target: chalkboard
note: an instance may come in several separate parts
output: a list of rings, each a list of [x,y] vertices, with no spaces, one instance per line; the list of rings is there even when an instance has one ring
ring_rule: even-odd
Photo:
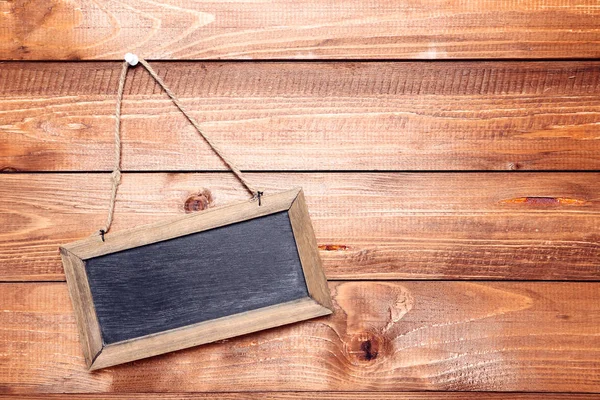
[[[304,198],[301,188],[269,196],[264,196],[260,206],[254,200],[207,210],[200,213],[106,235],[104,243],[95,237],[61,246],[61,253],[87,365],[91,369],[97,369],[196,345],[332,313],[332,305]]]
[[[108,344],[168,330],[200,322],[298,299],[308,296],[306,285],[288,213],[280,212],[266,216],[98,257],[85,261],[86,270],[104,342]]]

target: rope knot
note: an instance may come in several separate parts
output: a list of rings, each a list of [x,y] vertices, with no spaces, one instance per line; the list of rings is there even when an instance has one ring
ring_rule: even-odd
[[[112,181],[114,185],[119,185],[121,181],[121,172],[117,170],[116,170],[112,172],[111,177]]]

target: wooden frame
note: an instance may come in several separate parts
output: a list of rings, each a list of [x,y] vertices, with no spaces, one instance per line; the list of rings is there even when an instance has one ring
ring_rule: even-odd
[[[254,200],[213,208],[202,212],[106,235],[103,243],[98,236],[64,245],[60,249],[84,354],[85,361],[89,369],[93,370],[232,337],[332,313],[332,304],[325,276],[323,272],[315,237],[302,190],[296,189],[262,197],[261,206]],[[115,343],[106,344],[103,340],[85,264],[86,260],[97,257],[253,219],[282,211],[287,211],[291,225],[308,293],[307,297],[275,305],[252,310]]]

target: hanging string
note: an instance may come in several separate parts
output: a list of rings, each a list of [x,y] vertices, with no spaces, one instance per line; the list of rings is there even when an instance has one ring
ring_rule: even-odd
[[[198,123],[186,110],[179,100],[165,84],[164,82],[144,59],[140,58],[133,54],[127,53],[125,58],[119,79],[115,115],[116,119],[115,124],[115,163],[111,177],[112,183],[112,187],[107,220],[105,226],[98,232],[104,242],[104,236],[110,229],[113,219],[117,193],[121,180],[121,142],[120,133],[122,101],[127,73],[129,66],[135,66],[138,62],[146,69],[156,82],[165,92],[176,106],[194,127],[198,133],[206,142],[211,148],[232,171],[247,190],[257,199],[260,207],[263,193],[246,180],[240,170],[231,159],[225,156],[223,152],[201,129]]]
[[[120,135],[121,113],[122,101],[126,77],[129,65],[129,61],[124,61],[119,79],[115,115],[115,129],[114,133],[115,145],[115,162],[111,176],[112,184],[111,195],[106,223],[104,227],[98,231],[103,241],[104,241],[104,234],[108,232],[112,223],[114,212],[117,192],[121,179],[121,142]]]
[[[145,67],[150,74],[166,93],[177,107],[184,115],[211,148],[234,173],[240,181],[253,196],[259,196],[259,191],[243,177],[242,173],[232,160],[226,157],[222,150],[204,133],[202,131],[198,123],[186,110],[179,100],[165,84],[152,68],[145,60],[140,58],[139,63]]]

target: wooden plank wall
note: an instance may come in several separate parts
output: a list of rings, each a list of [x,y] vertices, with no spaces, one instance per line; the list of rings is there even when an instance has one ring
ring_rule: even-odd
[[[600,399],[600,111],[600,6],[593,0],[455,1],[278,0],[273,2],[122,1],[54,0],[43,2],[14,1],[0,4],[0,339],[0,399],[102,398],[197,399],[513,399]],[[111,181],[115,94],[122,55],[129,50],[147,58],[209,134],[267,192],[303,186],[336,308],[334,315],[90,373],[86,372],[57,248],[60,244],[91,235],[106,218]],[[118,197],[113,230],[243,199],[246,194],[142,68],[130,70],[123,107],[123,181]]]
[[[401,3],[387,0],[317,0],[250,2],[242,0],[196,2],[191,0],[159,2],[132,0],[105,3],[88,0],[50,0],[40,3],[19,0],[1,5],[5,14],[2,20],[0,56],[4,59],[65,59],[70,60],[93,59],[120,59],[125,51],[134,50],[149,59],[390,59],[521,58],[590,58],[599,57],[597,20],[600,13],[596,0],[452,1],[405,0]]]

